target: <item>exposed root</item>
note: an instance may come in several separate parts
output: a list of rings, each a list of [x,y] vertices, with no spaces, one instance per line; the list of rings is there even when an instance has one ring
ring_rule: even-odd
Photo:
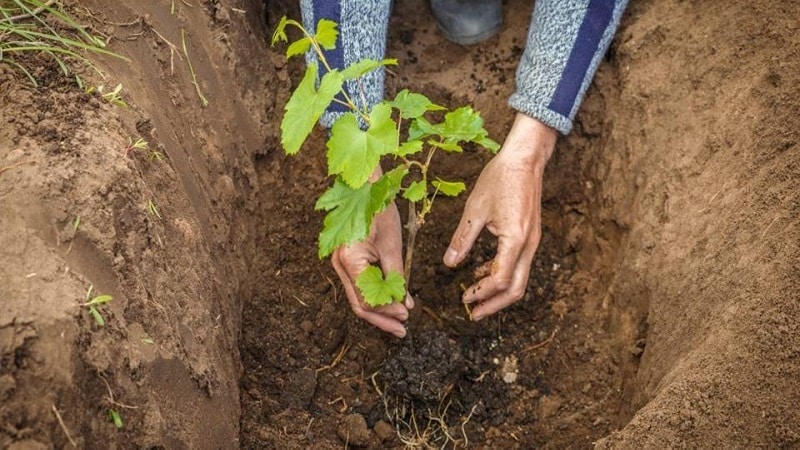
[[[73,439],[67,427],[66,426],[60,413],[54,404],[52,404],[52,409],[58,421],[60,426],[64,432],[67,438],[70,443],[74,448],[78,448],[77,444]]]

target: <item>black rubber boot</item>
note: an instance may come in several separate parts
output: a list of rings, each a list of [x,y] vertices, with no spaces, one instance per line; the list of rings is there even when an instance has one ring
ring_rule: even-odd
[[[431,10],[439,28],[450,41],[463,45],[470,45],[483,41],[496,34],[500,29],[503,20],[501,0],[431,0]]]

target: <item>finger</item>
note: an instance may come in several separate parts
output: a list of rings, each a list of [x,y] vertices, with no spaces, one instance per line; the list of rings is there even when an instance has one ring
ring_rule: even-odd
[[[454,267],[460,263],[468,253],[482,230],[485,223],[483,219],[479,219],[471,213],[468,205],[463,215],[447,249],[443,258],[444,264],[450,267]]]
[[[509,289],[512,285],[517,267],[520,263],[520,256],[522,252],[522,245],[518,244],[509,237],[501,236],[498,243],[498,248],[490,275],[484,278],[466,290],[463,297],[464,303],[472,303],[478,301],[482,301],[493,297]]]
[[[512,282],[508,289],[493,297],[488,299],[477,306],[472,311],[471,316],[474,321],[479,321],[485,317],[495,313],[522,299],[526,292],[533,258],[538,247],[540,236],[540,232],[536,232],[529,243],[525,248],[522,253],[514,271]]]

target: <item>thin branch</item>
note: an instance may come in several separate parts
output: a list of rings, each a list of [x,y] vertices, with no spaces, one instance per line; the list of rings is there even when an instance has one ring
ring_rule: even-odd
[[[68,440],[73,447],[76,448],[78,447],[76,443],[71,436],[71,435],[65,424],[61,415],[55,405],[56,404],[52,404],[52,409],[58,421]]]

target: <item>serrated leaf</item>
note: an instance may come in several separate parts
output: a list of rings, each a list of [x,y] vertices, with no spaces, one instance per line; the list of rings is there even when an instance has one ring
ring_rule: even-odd
[[[385,59],[380,61],[369,59],[365,59],[349,66],[341,72],[344,79],[349,80],[355,79],[360,77],[371,71],[383,66],[392,65],[397,65],[397,59]]]
[[[426,196],[427,192],[427,184],[423,181],[415,181],[409,185],[407,189],[404,191],[402,196],[407,200],[413,202],[417,202],[421,200]]]
[[[385,174],[377,181],[372,184],[370,195],[371,201],[370,209],[375,211],[375,214],[385,209],[393,201],[400,190],[404,177],[408,174],[408,170],[405,166],[400,166]]]
[[[443,128],[442,124],[438,124],[434,125],[429,122],[423,117],[418,117],[411,122],[408,133],[409,135],[409,141],[419,140],[432,135],[441,135],[443,132]]]
[[[309,64],[302,80],[287,103],[284,116],[281,125],[281,142],[286,153],[290,155],[296,154],[322,114],[342,87],[343,82],[340,72],[335,70],[325,74],[320,82],[319,90],[315,88],[318,71],[317,65]]]
[[[310,47],[312,43],[311,39],[307,37],[303,37],[289,45],[286,52],[286,57],[290,58],[297,55],[301,55],[305,53]]]
[[[500,144],[495,141],[487,136],[480,136],[472,141],[477,144],[482,146],[494,154],[501,148]]]
[[[483,127],[484,123],[478,112],[474,111],[470,106],[464,106],[446,114],[443,126],[443,134],[447,140],[455,142],[460,141],[471,141],[481,136],[488,135]]]
[[[404,89],[397,94],[395,98],[389,105],[399,110],[402,118],[411,119],[422,116],[425,112],[429,111],[444,110],[444,107],[437,105],[432,102],[424,95],[416,93],[411,93],[408,89]]]
[[[453,197],[457,196],[467,188],[463,182],[452,182],[438,179],[431,182],[436,190],[447,196]]]
[[[430,145],[444,150],[448,152],[453,152],[460,153],[464,151],[461,146],[454,142],[441,142],[433,140],[429,140],[428,143]]]
[[[382,271],[378,267],[370,265],[356,278],[356,285],[361,292],[366,303],[373,307],[386,305],[404,300],[405,295],[405,280],[402,274],[396,271],[390,271],[384,279]]]
[[[315,38],[320,45],[327,50],[331,50],[335,48],[336,41],[338,34],[337,26],[336,22],[326,19],[321,19],[317,25]]]
[[[397,148],[399,137],[395,122],[391,117],[391,108],[385,104],[379,104],[373,107],[370,117],[369,128],[365,131],[361,130],[355,115],[351,113],[346,113],[335,122],[331,130],[331,136],[327,143],[328,175],[340,175],[346,184],[354,188],[359,188],[365,183],[378,164],[381,156],[394,152]]]
[[[90,308],[89,306],[89,311],[92,316],[98,325],[102,327],[105,325],[105,321],[103,317],[100,313],[95,307],[91,306]]]
[[[286,16],[282,16],[273,34],[271,41],[271,45],[275,45],[279,41],[287,42],[288,40],[285,30],[288,20]]]
[[[399,157],[403,157],[412,155],[421,152],[423,148],[423,141],[409,141],[403,143],[397,150],[394,154]]]
[[[370,209],[371,201],[371,185],[366,184],[357,189],[350,188],[338,176],[332,187],[327,190],[317,201],[315,209],[328,211],[323,223],[323,228],[319,236],[318,256],[321,259],[329,255],[340,246],[364,239],[367,235],[371,221]]]
[[[329,255],[337,248],[342,245],[349,245],[366,237],[375,214],[384,210],[395,198],[400,189],[403,178],[408,172],[404,167],[399,167],[383,175],[378,181],[373,184],[366,183],[358,189],[352,189],[337,176],[332,187],[327,190],[317,201],[315,209],[328,211],[323,223],[323,229],[320,233],[318,254],[321,259]]]

